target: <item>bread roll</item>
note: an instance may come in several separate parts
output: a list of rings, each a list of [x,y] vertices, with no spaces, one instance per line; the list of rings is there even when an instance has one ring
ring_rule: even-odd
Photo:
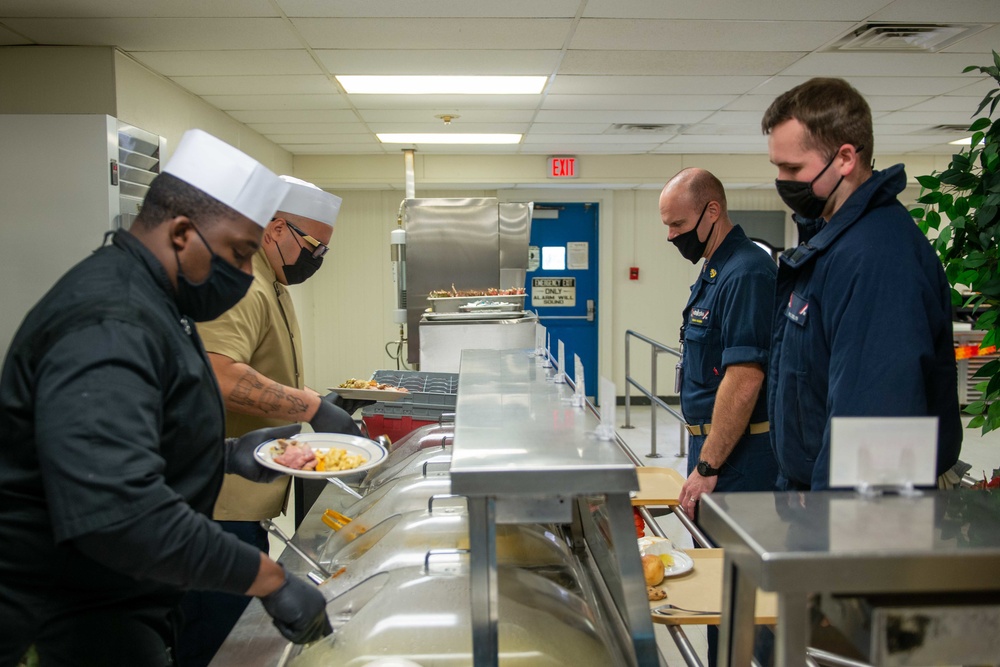
[[[647,555],[642,557],[642,563],[645,582],[648,586],[655,586],[662,582],[665,572],[664,564],[657,555]]]

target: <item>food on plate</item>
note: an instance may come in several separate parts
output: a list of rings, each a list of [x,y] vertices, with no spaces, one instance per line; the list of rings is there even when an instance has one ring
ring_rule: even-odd
[[[657,556],[653,555],[646,555],[642,557],[642,564],[645,581],[648,586],[655,586],[662,582],[665,575],[665,569],[663,561]]]
[[[647,596],[650,601],[657,601],[665,599],[667,596],[667,592],[661,589],[657,588],[653,586],[647,586]]]
[[[271,449],[273,461],[286,467],[301,470],[312,470],[316,468],[317,459],[312,449],[308,444],[298,443],[289,439],[278,439]]]
[[[351,470],[360,466],[366,461],[365,457],[360,454],[349,454],[345,449],[333,448],[313,450],[307,443],[300,443],[290,439],[278,439],[271,448],[272,458],[274,462],[289,468],[300,470],[314,470],[318,472],[325,472]]]
[[[505,296],[526,295],[525,287],[516,287],[505,289],[496,288],[457,290],[453,284],[450,290],[433,290],[429,292],[428,297],[432,299],[439,298],[466,297],[495,296]]]
[[[660,553],[658,555],[664,566],[664,567],[668,569],[674,565],[674,559],[672,555],[667,553]]]
[[[317,454],[317,462],[315,467],[315,471],[322,472],[350,470],[358,467],[365,462],[365,456],[358,454],[348,454],[346,450],[337,448],[331,448],[324,451],[320,450]]]
[[[408,392],[406,388],[378,382],[374,380],[363,380],[351,378],[337,386],[340,388],[389,391]]]

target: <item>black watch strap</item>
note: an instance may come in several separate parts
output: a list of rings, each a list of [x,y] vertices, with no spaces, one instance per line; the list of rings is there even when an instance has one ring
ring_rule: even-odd
[[[700,459],[697,465],[697,470],[700,475],[707,477],[720,475],[721,468],[714,468],[706,461]]]

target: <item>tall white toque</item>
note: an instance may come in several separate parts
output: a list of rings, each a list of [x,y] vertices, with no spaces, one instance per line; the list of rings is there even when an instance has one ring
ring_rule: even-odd
[[[338,216],[342,201],[341,197],[329,193],[306,181],[291,176],[283,175],[278,177],[291,186],[277,210],[291,214],[311,219],[333,227]]]
[[[168,173],[211,196],[263,227],[270,221],[290,186],[258,162],[230,145],[200,129],[192,129],[184,133],[176,149],[164,168],[162,173]]]

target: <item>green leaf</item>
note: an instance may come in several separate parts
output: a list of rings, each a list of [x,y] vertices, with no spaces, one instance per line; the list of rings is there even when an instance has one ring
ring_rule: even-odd
[[[968,405],[963,411],[968,414],[975,415],[983,414],[982,413],[985,408],[985,402],[981,400],[980,401],[976,401]]]
[[[931,190],[935,190],[940,187],[940,181],[938,178],[931,176],[917,176],[917,180],[919,184],[923,187]]]
[[[993,220],[998,210],[996,206],[988,205],[980,208],[975,215],[978,223],[981,228],[988,226]]]
[[[950,223],[957,229],[964,229],[966,224],[967,220],[964,216],[956,216]]]
[[[917,202],[924,204],[935,204],[941,201],[943,194],[939,191],[931,191],[918,198]]]
[[[973,115],[978,115],[993,99],[994,93],[992,92],[986,95]],[[984,119],[979,119],[975,122],[979,122]]]
[[[965,259],[964,264],[966,268],[978,268],[985,264],[988,261],[984,253],[976,251],[969,254]]]
[[[960,216],[965,216],[969,213],[970,207],[970,203],[968,198],[964,197],[959,197],[954,200],[953,208],[955,212]]]
[[[975,416],[970,422],[967,428],[973,429],[981,427],[985,422],[985,418],[982,416]]]
[[[909,211],[910,215],[915,219],[919,220],[924,218],[925,214],[925,208],[914,208]]]
[[[971,286],[975,284],[975,282],[979,280],[980,276],[979,272],[971,270],[961,272],[956,280],[956,283]]]
[[[993,359],[985,364],[975,373],[975,377],[989,377],[1000,371],[1000,360]]]
[[[1000,391],[1000,373],[992,377],[989,383],[987,391],[988,394],[993,394]]]
[[[988,381],[983,381],[985,382],[980,382],[975,385],[974,390],[984,395],[988,386]]]
[[[957,307],[961,307],[963,302],[962,296],[956,289],[952,288],[951,291],[951,301],[953,306]]]
[[[941,221],[941,216],[937,211],[931,210],[927,214],[925,219],[928,225],[934,229],[938,229]]]
[[[980,344],[980,348],[987,348],[996,345],[996,328],[987,332],[984,337]]]
[[[994,421],[1000,421],[1000,401],[995,401],[988,406],[987,413],[988,418],[991,422]]]
[[[974,132],[990,126],[992,122],[990,118],[983,117],[975,120],[969,128],[969,130]],[[990,97],[989,95],[986,97]]]
[[[983,132],[975,132],[972,137],[970,146],[978,146],[982,141],[985,136]],[[970,154],[971,157],[971,151]]]
[[[972,71],[976,71],[980,69],[978,66],[971,65],[966,67],[962,70],[962,73],[967,73]]]

